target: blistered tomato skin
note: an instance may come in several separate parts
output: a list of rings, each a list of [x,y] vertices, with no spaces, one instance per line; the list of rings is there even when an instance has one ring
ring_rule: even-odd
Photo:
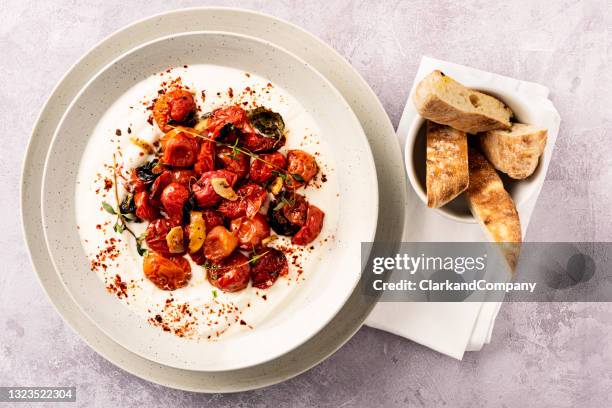
[[[197,181],[194,170],[184,169],[171,170],[172,176],[173,181],[183,185],[189,187],[191,183]]]
[[[211,261],[219,261],[229,256],[238,246],[238,240],[235,235],[222,226],[217,226],[208,232],[204,244],[204,254],[207,259]]]
[[[183,209],[189,198],[189,189],[185,185],[173,182],[166,186],[161,195],[161,202],[168,217],[179,225],[183,217]]]
[[[185,132],[175,132],[168,137],[164,137],[163,158],[163,163],[170,166],[177,167],[189,167],[195,164],[197,160],[200,148],[199,143],[195,136]]]
[[[233,152],[232,148],[224,146],[218,149],[217,158],[218,167],[228,170],[234,173],[238,176],[238,179],[243,179],[248,174],[249,170],[249,157],[243,153],[237,152]]]
[[[159,254],[153,253],[149,253],[144,257],[143,264],[144,273],[147,278],[160,289],[169,291],[178,289],[187,285],[191,277],[191,268],[189,263],[183,256],[177,256],[165,257]]]
[[[273,153],[260,155],[261,160],[252,160],[249,172],[249,179],[254,182],[262,184],[271,180],[274,176],[274,171],[278,172],[286,169],[287,165],[287,161],[284,155],[278,151]]]
[[[175,124],[186,124],[191,120],[196,109],[195,101],[192,94],[186,90],[176,89],[161,95],[154,104],[153,109],[153,117],[159,128],[164,132],[169,132],[172,128],[171,121]]]
[[[314,178],[318,172],[319,168],[314,157],[308,153],[301,150],[289,150],[287,157],[287,171],[288,175],[286,181],[287,188],[292,189],[296,189],[304,185]],[[292,174],[297,174],[300,178],[293,177]]]
[[[301,195],[296,193],[289,194],[289,198],[281,210],[286,219],[293,224],[297,225],[301,227],[305,224],[307,215],[308,207],[308,203],[305,198]]]
[[[286,137],[283,135],[277,139],[261,136],[254,132],[243,133],[242,141],[242,145],[250,151],[257,153],[269,153],[274,152],[283,147],[286,141]]]
[[[197,202],[200,207],[211,207],[217,204],[221,200],[221,196],[216,193],[212,185],[212,179],[217,178],[224,178],[229,185],[233,187],[237,180],[237,176],[232,172],[225,170],[217,170],[204,173],[197,182],[191,187]]]
[[[249,259],[240,252],[236,252],[229,257],[219,262],[215,262],[212,267],[207,269],[207,276],[210,283],[214,286],[225,292],[236,292],[242,290],[247,287],[250,279],[250,269]]]
[[[135,194],[138,193],[142,192],[146,190],[146,183],[138,177],[136,169],[132,169],[130,173],[130,177],[128,181],[128,186],[129,190]]]
[[[306,221],[302,227],[292,238],[292,243],[299,245],[306,245],[314,241],[321,231],[323,226],[324,212],[317,207],[311,204],[309,204]]]
[[[236,192],[239,198],[233,201],[223,199],[218,208],[218,209],[223,215],[231,220],[245,216],[251,218],[257,214],[261,208],[267,197],[266,189],[256,184],[251,183],[241,186]]]
[[[285,276],[288,272],[288,262],[284,253],[274,248],[265,248],[261,257],[254,262],[251,268],[251,277],[254,287],[261,289],[266,289],[273,285],[279,276]]]
[[[270,203],[268,210],[267,218],[270,226],[277,234],[287,236],[293,236],[300,230],[301,226],[291,222],[285,217],[284,213],[281,208],[277,209],[281,203],[280,201],[276,200]]]
[[[231,232],[235,234],[238,239],[240,249],[251,250],[260,246],[262,241],[262,240],[270,236],[270,228],[264,216],[257,214],[252,218],[244,217],[232,220],[230,227]]]
[[[166,170],[161,173],[155,180],[151,186],[150,194],[151,198],[155,201],[159,200],[164,189],[168,185],[173,181],[173,177],[171,172]]]
[[[239,106],[235,105],[213,111],[211,116],[209,119],[207,130],[209,135],[213,138],[219,137],[222,129],[229,124],[242,131],[250,131],[252,130],[249,124],[248,124],[246,112]]]
[[[167,235],[176,224],[170,220],[161,218],[150,223],[148,227],[147,226],[145,241],[150,250],[165,256],[170,256],[177,255],[170,252],[166,239]]]
[[[136,216],[140,219],[146,221],[152,221],[156,219],[160,216],[158,209],[154,207],[149,197],[148,192],[142,191],[135,194],[134,198],[134,202],[136,207]]]
[[[195,162],[194,169],[195,173],[200,176],[204,173],[210,171],[215,170],[215,143],[211,141],[207,140],[203,140],[201,144],[196,163]]]

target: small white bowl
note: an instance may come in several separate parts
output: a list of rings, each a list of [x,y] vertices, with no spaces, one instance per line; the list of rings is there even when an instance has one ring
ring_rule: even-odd
[[[409,180],[414,190],[423,203],[427,206],[427,198],[425,178],[426,172],[426,119],[417,114],[410,127],[406,140],[404,154],[405,164]],[[514,180],[503,173],[498,172],[504,184],[504,188],[508,191],[518,208],[527,201],[533,194],[537,194],[545,178],[545,173],[542,169],[541,164],[549,150],[547,146],[534,173],[529,177],[523,180]],[[484,93],[494,96],[504,102],[514,113],[514,121],[540,126],[539,119],[530,108],[530,100],[521,94],[500,92],[499,90],[475,88]],[[433,209],[448,218],[458,222],[469,223],[477,223],[469,210],[464,192],[456,198],[442,207]],[[468,141],[471,146],[477,146],[476,136],[468,134]],[[411,97],[409,103],[413,102]]]

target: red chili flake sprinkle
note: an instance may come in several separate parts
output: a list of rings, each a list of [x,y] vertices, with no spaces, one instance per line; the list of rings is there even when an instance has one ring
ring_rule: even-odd
[[[120,129],[116,129],[115,134],[117,136],[121,136],[122,133]]]
[[[231,87],[228,90],[228,96],[231,98],[233,98],[234,95],[233,90]]]

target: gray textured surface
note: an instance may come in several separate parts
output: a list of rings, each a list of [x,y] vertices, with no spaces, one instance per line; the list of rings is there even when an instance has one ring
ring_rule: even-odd
[[[134,1],[125,6],[120,1],[78,2],[70,1],[40,2],[5,0],[2,4],[3,23],[0,29],[1,70],[0,127],[3,137],[0,182],[4,189],[0,210],[0,260],[0,385],[77,385],[80,405],[152,406],[157,405],[263,406],[278,403],[289,405],[367,406],[382,403],[387,406],[568,406],[599,407],[612,406],[612,345],[607,341],[612,335],[612,308],[607,304],[508,304],[503,307],[493,334],[492,344],[458,362],[391,334],[364,328],[339,352],[311,371],[285,383],[262,390],[234,395],[199,395],[167,389],[147,383],[116,368],[93,352],[62,322],[39,287],[23,245],[18,217],[18,191],[20,167],[30,128],[44,100],[65,71],[100,39],[126,24],[151,14],[183,6],[206,5],[210,2]],[[421,55],[425,54],[548,85],[563,122],[550,170],[527,235],[533,240],[612,240],[612,193],[609,185],[612,178],[612,75],[611,69],[612,7],[608,1],[502,2],[469,1],[359,2],[321,1],[230,1],[213,4],[239,6],[265,11],[296,23],[330,43],[358,69],[378,95],[396,125]]]

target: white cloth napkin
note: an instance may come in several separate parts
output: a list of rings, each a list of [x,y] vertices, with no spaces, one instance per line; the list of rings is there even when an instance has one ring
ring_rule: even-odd
[[[402,336],[442,353],[461,360],[466,351],[477,351],[490,342],[493,326],[502,303],[490,302],[449,303],[379,302],[366,321],[366,325]],[[548,98],[549,89],[539,84],[523,81],[428,57],[423,57],[414,81],[412,89],[397,130],[397,134],[403,149],[411,123],[418,116],[411,98],[417,83],[436,68],[468,87],[496,91],[529,100],[529,113],[531,124],[548,128],[548,142],[541,165],[546,174],[557,137],[560,123],[560,116]],[[409,185],[406,222],[403,239],[408,242],[421,241],[440,242],[463,241],[482,241],[486,238],[478,225],[455,222],[425,207]],[[541,183],[534,194],[518,208],[524,235],[541,189]]]

